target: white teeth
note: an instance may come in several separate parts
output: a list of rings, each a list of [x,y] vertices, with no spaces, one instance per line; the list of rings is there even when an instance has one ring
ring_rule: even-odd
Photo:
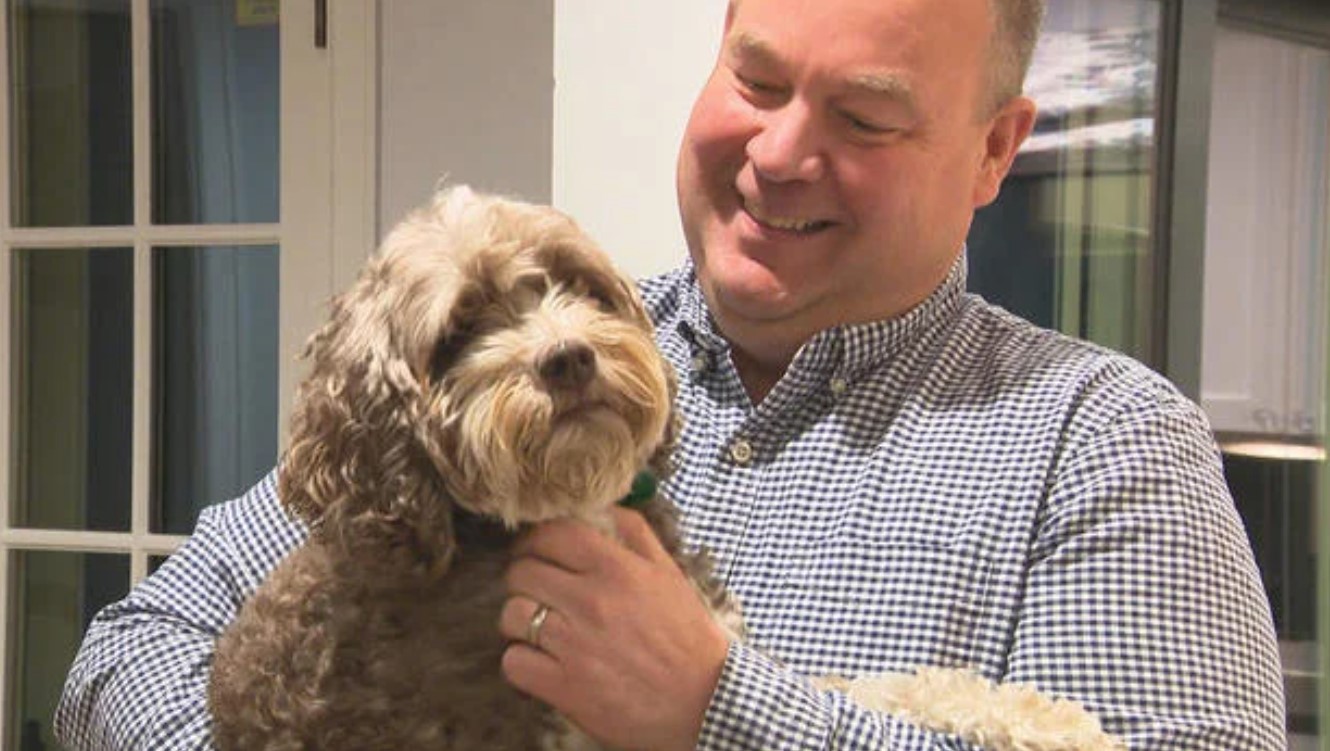
[[[778,229],[798,231],[804,231],[811,228],[815,222],[808,222],[791,219],[775,218],[766,218],[762,220],[767,224]]]
[[[804,220],[793,218],[771,216],[764,213],[757,207],[749,203],[745,203],[745,210],[762,224],[780,230],[800,232],[807,231],[822,224],[816,220]]]

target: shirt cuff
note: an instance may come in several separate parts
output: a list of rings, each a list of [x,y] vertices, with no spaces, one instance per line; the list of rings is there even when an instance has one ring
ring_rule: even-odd
[[[839,692],[821,690],[774,659],[751,646],[732,641],[720,678],[703,722],[697,745],[698,751],[849,751],[853,749],[877,749],[971,748],[953,737],[937,735],[896,717],[864,709]]]
[[[827,748],[827,734],[831,711],[820,693],[774,660],[741,643],[731,642],[720,678],[705,716],[697,747],[698,751],[736,751],[743,749],[819,750]]]

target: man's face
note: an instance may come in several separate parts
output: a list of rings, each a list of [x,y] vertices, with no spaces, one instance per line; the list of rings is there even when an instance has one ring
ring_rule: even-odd
[[[695,105],[685,133],[678,164],[678,191],[685,233],[705,294],[723,330],[741,347],[785,349],[832,325],[891,317],[917,304],[937,286],[959,253],[975,207],[991,201],[997,189],[989,153],[991,119],[980,111],[991,22],[986,0],[742,0],[731,5],[719,60]]]

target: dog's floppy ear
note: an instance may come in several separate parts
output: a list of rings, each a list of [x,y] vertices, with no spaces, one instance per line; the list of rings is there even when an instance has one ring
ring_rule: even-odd
[[[393,321],[402,311],[387,281],[389,262],[380,256],[371,262],[354,285],[333,302],[331,318],[310,340],[305,353],[312,370],[299,389],[291,424],[291,442],[279,469],[279,495],[288,512],[308,523],[325,544],[375,548],[380,555],[382,546],[413,555],[431,569],[447,567],[454,545],[450,504],[442,501],[445,492],[435,470],[412,437],[424,406],[423,387],[405,355],[404,333]]]
[[[664,365],[668,386],[670,411],[661,443],[654,451],[648,461],[648,468],[658,479],[663,480],[671,475],[674,469],[675,452],[683,425],[683,419],[677,408],[677,395],[678,387],[675,369],[666,361]]]

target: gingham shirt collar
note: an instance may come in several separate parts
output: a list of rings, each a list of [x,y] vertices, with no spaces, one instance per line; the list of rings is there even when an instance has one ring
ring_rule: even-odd
[[[966,256],[963,251],[952,265],[942,283],[920,304],[899,317],[860,324],[836,326],[814,336],[799,350],[786,375],[786,380],[813,380],[822,384],[829,378],[839,378],[852,384],[859,375],[873,370],[886,361],[906,351],[930,330],[953,318],[961,305],[965,292],[967,276]],[[700,358],[714,359],[728,356],[729,344],[718,330],[696,278],[695,268],[690,265],[687,269],[689,283],[680,299],[676,325],[680,334],[692,349],[695,362]]]

